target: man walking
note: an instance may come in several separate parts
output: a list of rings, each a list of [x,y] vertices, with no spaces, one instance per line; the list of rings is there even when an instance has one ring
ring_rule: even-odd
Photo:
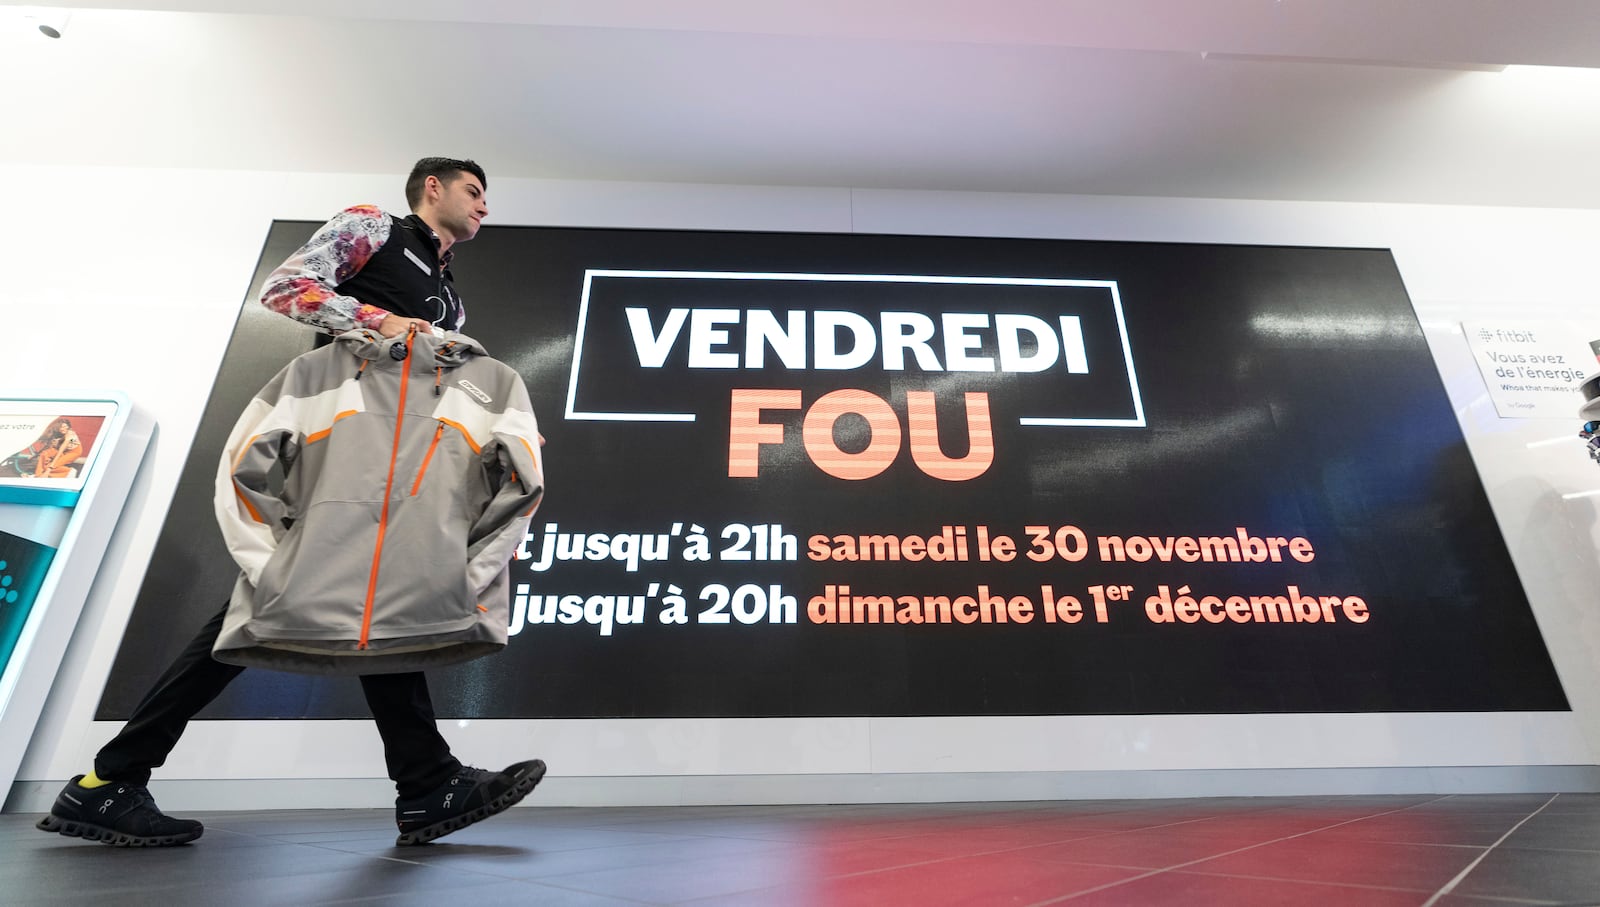
[[[466,315],[449,271],[455,244],[473,239],[486,212],[486,174],[474,161],[432,157],[418,161],[407,180],[406,195],[412,214],[399,218],[367,204],[348,208],[315,232],[309,241],[267,277],[259,297],[266,307],[333,335],[362,327],[392,338],[411,331],[460,330]],[[227,610],[226,604],[200,631],[146,695],[120,733],[97,753],[92,771],[67,782],[39,829],[120,846],[166,846],[189,843],[203,834],[201,822],[164,815],[146,789],[152,769],[162,765],[192,717],[215,698],[244,668],[218,662],[211,656]],[[388,773],[396,785],[397,846],[425,843],[493,815],[521,801],[545,775],[545,764],[537,759],[516,763],[498,772],[463,766],[438,731],[425,676],[420,672],[361,675],[362,688],[383,742]]]

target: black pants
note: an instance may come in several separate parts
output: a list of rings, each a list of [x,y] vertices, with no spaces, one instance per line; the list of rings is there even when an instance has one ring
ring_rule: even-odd
[[[212,648],[220,632],[227,609],[226,605],[207,623],[144,697],[121,732],[97,753],[93,767],[99,778],[146,785],[153,768],[162,766],[191,719],[245,669],[213,660]],[[425,676],[420,672],[360,676],[365,696],[382,739],[389,776],[395,781],[399,798],[407,799],[426,794],[444,783],[461,768],[438,730]]]

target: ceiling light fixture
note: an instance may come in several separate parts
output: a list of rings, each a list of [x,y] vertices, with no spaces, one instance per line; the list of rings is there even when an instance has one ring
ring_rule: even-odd
[[[7,10],[0,9],[0,24],[4,24],[8,31],[11,27],[10,22],[14,21],[26,28],[52,39],[60,39],[65,32],[72,13],[70,9],[50,7],[14,7]]]

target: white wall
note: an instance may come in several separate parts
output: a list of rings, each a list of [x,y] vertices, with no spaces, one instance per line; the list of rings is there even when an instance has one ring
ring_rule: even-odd
[[[1529,446],[1575,432],[1575,420],[1498,420],[1457,326],[1462,319],[1561,319],[1599,326],[1589,262],[1600,243],[1600,212],[498,180],[491,177],[491,224],[881,232],[1132,240],[1388,247],[1394,252],[1574,711],[1555,713],[869,719],[507,721],[454,722],[445,730],[463,759],[491,765],[539,754],[553,767],[539,802],[601,803],[1117,796],[1344,791],[1600,788],[1600,601],[1596,499],[1560,495],[1600,487],[1600,475],[1575,441]],[[42,809],[63,777],[88,769],[94,751],[116,728],[91,719],[267,230],[273,218],[318,220],[356,201],[402,210],[400,176],[43,167],[10,172],[0,243],[11,258],[0,292],[7,356],[0,359],[0,388],[52,385],[119,389],[155,416],[159,432],[12,792],[11,809]],[[367,722],[196,722],[159,776],[165,807],[376,805],[386,796],[378,739]]]

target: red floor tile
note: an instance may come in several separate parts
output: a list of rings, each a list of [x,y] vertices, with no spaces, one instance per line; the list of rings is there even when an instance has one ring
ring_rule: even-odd
[[[1044,860],[1154,869],[1176,867],[1262,844],[1265,840],[1260,836],[1246,833],[1206,835],[1180,834],[1163,830],[1120,833],[1030,848],[1018,852],[1022,855]]]
[[[1318,811],[1276,811],[1230,816],[1221,816],[1191,823],[1184,827],[1185,834],[1226,834],[1245,833],[1261,835],[1265,839],[1279,838],[1331,829],[1363,818],[1363,814],[1329,813]]]
[[[1044,862],[1019,857],[1011,853],[980,857],[969,857],[816,882],[803,892],[802,902],[829,907],[883,907],[887,905],[917,905],[921,907],[983,907],[1012,904],[1025,905],[1036,904],[1139,875],[1139,870]],[[764,903],[757,893],[753,893],[749,903]]]
[[[796,878],[825,879],[927,863],[941,858],[930,855],[924,851],[895,848],[892,843],[835,842],[827,844],[805,844],[786,851],[785,855],[792,863]]]
[[[1323,882],[1360,881],[1372,885],[1430,891],[1437,889],[1456,875],[1482,853],[1480,848],[1380,843],[1308,835],[1193,864],[1185,869],[1190,872]]]
[[[1447,816],[1398,813],[1366,819],[1317,833],[1323,837],[1376,842],[1473,846],[1486,847],[1495,843],[1523,817],[1512,815],[1465,815]]]
[[[941,857],[954,857],[983,854],[1068,841],[1096,836],[1102,832],[1056,825],[1022,825],[990,827],[948,827],[918,834],[888,839],[875,839],[875,842],[903,850],[914,850]]]
[[[1159,873],[1064,901],[1062,907],[1214,907],[1323,907],[1419,907],[1428,897],[1417,892],[1275,880],[1203,876],[1181,873]]]

